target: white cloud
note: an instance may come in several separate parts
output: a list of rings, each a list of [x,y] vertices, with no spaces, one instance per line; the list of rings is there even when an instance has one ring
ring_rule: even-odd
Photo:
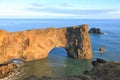
[[[111,17],[111,18],[120,19],[120,10],[116,10],[118,11],[112,11],[107,13],[105,13]]]
[[[26,5],[21,4],[17,5],[19,4],[8,5],[8,6],[4,4],[0,4],[0,18],[40,18],[40,19],[44,18],[48,19],[46,18],[64,18],[62,19],[69,18],[78,18],[76,19],[83,18],[109,18],[107,17],[112,18],[118,18],[120,15],[120,10],[112,9],[98,9],[82,8],[71,5],[66,4],[60,5],[55,5],[57,4],[51,5],[52,4],[47,5],[43,4],[38,4],[28,5],[30,4]],[[101,16],[103,17],[100,17]]]
[[[88,9],[86,10],[90,9],[92,8],[81,8],[77,6],[77,7],[72,5],[66,4],[66,7],[65,4],[59,5],[54,5],[56,4],[52,5],[40,4],[34,4],[36,3],[32,4],[28,7],[31,8],[36,8],[43,9],[54,8],[62,10],[81,10]],[[69,6],[68,7],[68,5],[69,5]]]
[[[50,12],[34,12],[22,10],[2,10],[4,11],[0,11],[0,16],[3,17],[10,17],[23,18],[43,18],[56,17],[60,17],[58,18],[63,17],[67,17],[78,16],[76,15],[70,14],[56,13],[52,12],[54,13]]]
[[[119,14],[120,16],[120,10],[116,10],[118,11],[113,11],[106,13],[109,14]]]

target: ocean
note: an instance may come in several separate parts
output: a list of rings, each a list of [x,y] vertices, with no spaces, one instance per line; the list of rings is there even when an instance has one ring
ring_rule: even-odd
[[[74,26],[83,24],[87,24],[89,25],[89,29],[93,27],[96,27],[102,29],[100,30],[106,34],[90,34],[91,43],[92,47],[93,55],[93,59],[91,60],[78,60],[70,58],[68,58],[65,49],[61,48],[55,48],[49,52],[49,54],[48,58],[40,60],[27,62],[25,65],[15,78],[15,80],[19,80],[30,75],[45,76],[52,77],[50,76],[59,77],[68,76],[72,75],[83,74],[83,73],[85,70],[89,70],[92,68],[91,61],[97,59],[95,58],[100,58],[110,61],[120,62],[120,19],[0,19],[0,29],[10,31],[8,32],[13,32],[27,30],[37,29],[41,29],[51,27],[59,28],[64,27]],[[105,52],[104,53],[100,53],[98,50],[100,46],[103,46],[105,48]]]

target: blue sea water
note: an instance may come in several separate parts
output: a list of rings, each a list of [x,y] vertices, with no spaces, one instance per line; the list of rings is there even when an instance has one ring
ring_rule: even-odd
[[[88,24],[89,25],[89,29],[93,27],[96,27],[102,29],[100,30],[106,34],[104,34],[98,35],[100,34],[90,34],[90,37],[92,46],[93,56],[93,60],[97,59],[95,58],[100,58],[110,61],[120,62],[120,19],[1,19],[0,22],[0,29],[6,30],[10,32],[23,31],[23,30],[40,29],[51,27],[55,27],[57,28],[73,26],[78,25],[84,24]],[[25,64],[28,66],[25,66],[23,71],[24,73],[23,77],[24,76],[32,75],[33,73],[38,76],[62,76],[69,75],[82,74],[84,70],[89,70],[92,68],[91,61],[92,60],[77,60],[69,58],[67,56],[65,49],[61,48],[54,48],[49,54],[48,58],[43,60],[33,61]],[[100,53],[98,50],[100,46],[103,46],[105,48],[105,52],[104,53]],[[18,76],[18,77],[20,80],[21,76]],[[34,70],[31,70],[31,68],[34,68]]]

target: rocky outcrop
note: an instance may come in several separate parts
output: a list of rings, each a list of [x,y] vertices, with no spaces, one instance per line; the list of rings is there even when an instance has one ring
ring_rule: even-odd
[[[9,32],[2,30],[0,30],[0,63],[2,63],[8,61],[12,59],[24,59],[26,61],[34,60],[39,59],[45,58],[47,57],[49,52],[55,47],[63,47],[65,48],[67,52],[69,57],[77,58],[82,59],[91,59],[92,57],[92,51],[89,37],[88,30],[88,25],[82,25],[78,26],[74,26],[66,28],[52,28],[44,29],[30,30],[19,32]]]
[[[115,62],[108,62],[102,59],[97,59],[95,62],[99,63],[98,64],[92,68],[93,69],[86,74],[88,76],[89,76],[94,80],[119,80],[120,78],[119,74],[120,76],[120,63],[118,62],[119,63]]]
[[[101,46],[100,45],[99,51],[102,53],[105,51],[103,47]]]
[[[18,66],[12,63],[8,63],[10,64],[1,64],[0,67],[0,79],[3,78],[7,77],[15,73],[15,71],[17,67]]]
[[[101,34],[105,34],[102,32],[101,32],[100,28],[91,28],[89,31],[89,33]]]
[[[107,61],[99,58],[98,57],[96,61],[92,61],[92,64],[94,67],[99,65],[101,63],[106,63]]]
[[[7,77],[7,78],[11,76],[15,76],[15,74],[19,72],[21,67],[24,63],[22,60],[17,59],[13,59],[5,63],[1,64],[0,65],[0,79],[3,79]]]

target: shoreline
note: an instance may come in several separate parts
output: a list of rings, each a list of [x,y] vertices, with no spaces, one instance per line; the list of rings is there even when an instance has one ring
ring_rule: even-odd
[[[32,75],[25,78],[22,80],[119,80],[120,78],[119,74],[120,76],[120,63],[118,62],[108,62],[102,59],[97,59],[96,61],[92,61],[93,67],[90,71],[84,71],[84,74],[82,75],[78,75],[68,76],[57,78],[53,77],[49,77],[43,76],[44,77],[39,77],[35,75]]]
[[[89,71],[84,71],[83,75],[74,75],[70,76],[58,77],[50,77],[42,76],[44,77],[39,77],[35,75],[31,75],[27,77],[23,78],[23,80],[119,80],[120,78],[120,62],[108,62],[102,59],[98,58],[96,59],[98,60],[92,61],[93,68]],[[4,72],[6,71],[7,72],[1,75],[2,76],[0,80],[6,78],[10,76],[11,70],[13,75],[13,73],[16,74],[16,72],[13,72],[19,68],[21,68],[21,66],[18,67],[16,64],[12,65],[14,63],[10,63],[2,66],[0,66],[1,67],[7,67],[5,68],[7,69],[0,72]],[[5,70],[9,69],[9,71],[7,71]],[[7,66],[10,65],[12,66]],[[17,67],[14,67],[15,66]]]

